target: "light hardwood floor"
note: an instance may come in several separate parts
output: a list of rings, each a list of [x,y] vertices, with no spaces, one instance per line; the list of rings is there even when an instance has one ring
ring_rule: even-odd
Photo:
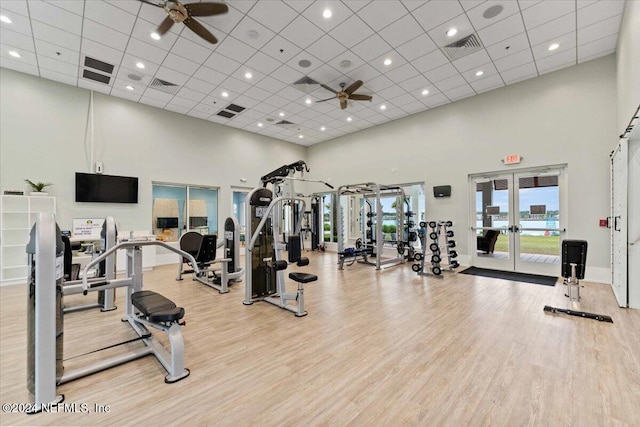
[[[16,413],[0,413],[1,425],[258,425],[262,426],[305,425],[424,425],[573,426],[640,425],[640,311],[618,309],[609,286],[584,283],[582,309],[612,316],[615,324],[542,312],[544,305],[566,306],[562,284],[551,287],[450,273],[443,279],[416,276],[407,264],[380,272],[363,264],[337,270],[335,254],[310,254],[312,265],[299,270],[318,274],[319,280],[306,286],[305,294],[308,316],[301,318],[265,303],[243,306],[244,282],[233,285],[228,295],[187,279],[176,283],[174,266],[159,267],[145,274],[145,288],[159,292],[186,308],[184,333],[187,365],[192,375],[176,384],[164,384],[165,373],[158,361],[151,356],[58,387],[68,403],[110,405],[110,413],[25,415]],[[30,402],[26,386],[26,286],[0,287],[0,403]],[[65,315],[65,359],[134,337],[131,327],[119,321],[124,303],[120,292],[117,312],[104,313],[94,310]],[[74,358],[64,363],[70,369],[87,358]],[[67,304],[79,303],[83,296],[67,297]]]

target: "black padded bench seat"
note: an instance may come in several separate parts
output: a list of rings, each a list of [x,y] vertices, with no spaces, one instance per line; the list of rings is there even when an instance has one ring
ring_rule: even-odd
[[[290,273],[289,274],[289,278],[299,283],[309,283],[317,280],[319,278],[315,275],[301,272],[292,272]]]
[[[152,291],[144,290],[132,294],[132,304],[151,322],[170,322],[177,321],[183,318],[185,313],[184,308],[180,307],[177,307],[175,303],[161,295]]]

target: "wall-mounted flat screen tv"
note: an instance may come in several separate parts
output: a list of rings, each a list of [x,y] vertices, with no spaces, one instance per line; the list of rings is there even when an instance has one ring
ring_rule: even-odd
[[[191,217],[189,218],[190,222],[190,226],[193,227],[203,227],[207,226],[208,221],[208,217]]]
[[[178,218],[176,217],[158,217],[156,227],[160,229],[165,229],[178,228]]]
[[[138,178],[134,177],[115,176],[100,174],[76,173],[75,179],[76,187],[76,202],[126,203],[138,203]]]

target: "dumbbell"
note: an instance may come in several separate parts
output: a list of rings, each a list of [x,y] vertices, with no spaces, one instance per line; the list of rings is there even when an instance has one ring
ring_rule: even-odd
[[[427,227],[427,223],[425,221],[421,221],[419,224],[419,225],[421,228],[425,228]]]
[[[448,244],[447,242],[449,248],[455,248],[456,246],[456,242],[454,240],[450,240],[449,242],[448,240]]]
[[[434,221],[431,221],[428,223],[429,227],[430,227],[435,229],[437,225],[438,224]]]
[[[454,232],[451,230],[447,230],[446,234],[448,238],[454,237]]]
[[[412,270],[415,272],[417,272],[421,271],[421,265],[419,264],[413,264],[412,266]]]
[[[437,276],[441,275],[442,270],[441,269],[440,267],[436,266],[435,266],[431,268],[432,273]]]
[[[403,255],[405,251],[405,247],[403,242],[398,242],[397,245],[397,251],[399,255]]]
[[[417,261],[421,261],[423,257],[423,254],[421,253],[417,253],[414,255],[414,259]]]
[[[453,225],[452,221],[448,220],[450,221],[446,221],[445,224],[448,227],[454,226]]]
[[[432,252],[434,252],[434,253],[439,251],[439,247],[437,243],[431,243],[429,247]]]
[[[429,238],[433,240],[437,240],[438,238],[438,234],[435,232],[430,232],[429,237]]]
[[[411,217],[415,215],[412,211],[408,211],[406,213],[405,211],[405,215],[408,217]]]
[[[437,264],[441,262],[441,257],[439,255],[435,254],[431,256],[431,262]]]
[[[450,264],[451,268],[455,268],[454,269],[459,267],[459,263],[456,261],[452,261]]]
[[[455,251],[450,251],[449,254],[452,259],[454,259],[458,257],[458,253]]]
[[[367,212],[367,217],[371,218],[371,217],[375,216],[375,213],[371,212]]]
[[[366,225],[368,225],[366,226],[370,228],[371,226],[372,228],[373,222],[369,220],[370,221],[367,221]]]

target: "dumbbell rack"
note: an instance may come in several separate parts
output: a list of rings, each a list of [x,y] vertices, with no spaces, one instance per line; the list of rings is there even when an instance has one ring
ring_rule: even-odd
[[[419,232],[423,253],[415,255],[415,260],[421,262],[412,265],[412,270],[420,275],[431,275],[442,278],[442,271],[446,269],[451,270],[456,268],[460,265],[455,259],[458,255],[455,250],[456,242],[452,239],[454,236],[454,231],[450,229],[454,224],[450,221],[434,221],[424,222],[420,222],[421,232]],[[425,260],[430,252],[430,261],[431,267],[425,270]],[[444,248],[446,251],[446,255],[442,257],[441,240],[441,236],[444,236]],[[447,258],[448,263],[444,268],[441,264],[443,258]]]

